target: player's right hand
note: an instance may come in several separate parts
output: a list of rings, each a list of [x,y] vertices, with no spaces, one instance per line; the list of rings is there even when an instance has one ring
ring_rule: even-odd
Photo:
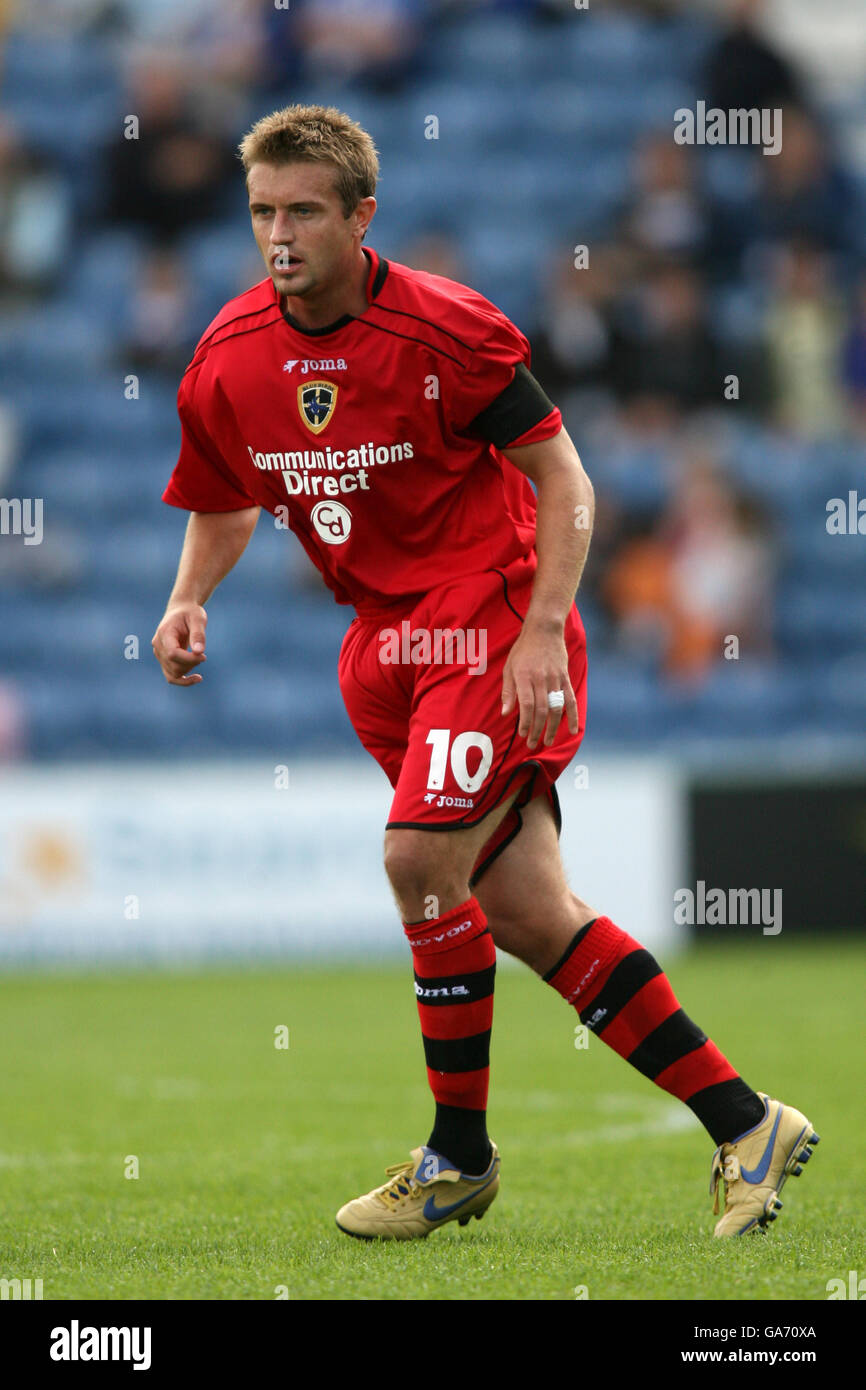
[[[193,668],[206,660],[205,651],[205,638],[207,615],[203,606],[192,603],[170,606],[163,617],[152,639],[154,654],[161,667],[166,679],[169,683],[186,686],[201,682],[202,676],[193,672]]]

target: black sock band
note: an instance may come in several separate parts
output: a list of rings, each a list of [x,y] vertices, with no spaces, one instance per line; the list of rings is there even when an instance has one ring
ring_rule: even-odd
[[[717,1146],[737,1138],[760,1123],[765,1114],[764,1102],[739,1076],[704,1088],[691,1097],[686,1103],[709,1133]]]
[[[463,1172],[475,1176],[482,1174],[489,1166],[491,1150],[486,1127],[486,1111],[466,1109],[437,1102],[434,1126],[427,1145],[447,1158]]]

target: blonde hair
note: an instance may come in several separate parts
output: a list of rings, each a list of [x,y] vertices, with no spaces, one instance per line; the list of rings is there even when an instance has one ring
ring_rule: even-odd
[[[374,196],[379,171],[378,155],[372,139],[360,125],[337,108],[314,105],[293,105],[275,111],[256,122],[238,145],[239,155],[247,175],[254,162],[265,162],[278,165],[299,162],[330,163],[336,171],[336,190],[341,200],[345,217],[349,216],[362,198]]]

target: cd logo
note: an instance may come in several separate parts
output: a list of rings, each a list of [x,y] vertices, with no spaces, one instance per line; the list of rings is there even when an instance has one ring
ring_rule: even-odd
[[[327,544],[334,545],[343,543],[348,537],[351,529],[352,517],[348,508],[338,502],[321,501],[311,511],[311,519],[319,535]]]

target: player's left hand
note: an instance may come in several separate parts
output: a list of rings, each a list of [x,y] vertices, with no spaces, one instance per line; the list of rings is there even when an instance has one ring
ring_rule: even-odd
[[[528,747],[533,750],[544,732],[544,746],[552,745],[564,713],[572,734],[579,733],[579,719],[576,700],[568,672],[568,656],[562,630],[543,629],[526,622],[506,661],[503,676],[503,716],[509,715],[518,704],[520,713],[518,735],[527,739]],[[565,698],[564,708],[550,709],[547,700],[548,692],[563,690]]]

